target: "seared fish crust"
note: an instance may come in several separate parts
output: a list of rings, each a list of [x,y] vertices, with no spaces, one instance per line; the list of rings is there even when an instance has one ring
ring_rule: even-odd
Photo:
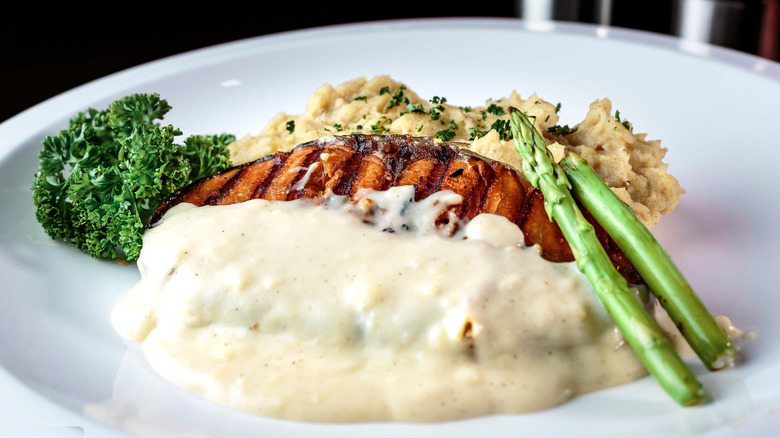
[[[542,257],[553,262],[566,262],[574,260],[571,250],[558,226],[547,218],[542,193],[535,188],[517,171],[502,163],[485,158],[455,144],[434,142],[431,138],[400,135],[356,135],[328,137],[299,145],[287,153],[278,152],[255,161],[242,164],[195,182],[179,191],[163,202],[150,218],[147,227],[151,227],[162,218],[167,210],[184,201],[198,206],[232,204],[258,198],[278,201],[322,197],[329,194],[342,195],[354,200],[360,189],[386,190],[395,186],[416,185],[415,200],[423,199],[438,191],[451,190],[461,195],[464,202],[450,207],[450,211],[468,220],[483,212],[500,215],[518,225],[524,233],[526,246],[539,245]],[[619,272],[631,283],[642,283],[641,278],[619,248],[584,208],[585,217],[595,226],[598,237]]]

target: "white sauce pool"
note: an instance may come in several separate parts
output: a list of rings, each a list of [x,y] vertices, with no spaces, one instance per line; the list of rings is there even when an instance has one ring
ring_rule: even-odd
[[[444,237],[426,225],[448,204],[459,202],[459,196],[445,191],[418,203],[407,203],[413,189],[410,185],[370,195],[376,224],[368,224],[361,208],[335,198],[328,204],[314,205],[308,201],[272,202],[257,200],[227,206],[203,207],[181,204],[170,211],[159,225],[147,232],[138,266],[143,278],[111,315],[116,328],[123,337],[139,343],[151,366],[164,377],[215,402],[260,415],[319,422],[401,421],[420,422],[449,420],[495,413],[520,413],[550,408],[578,394],[631,381],[646,374],[643,367],[623,340],[574,263],[549,263],[523,244],[522,231],[503,217],[483,214],[459,228],[455,237]]]

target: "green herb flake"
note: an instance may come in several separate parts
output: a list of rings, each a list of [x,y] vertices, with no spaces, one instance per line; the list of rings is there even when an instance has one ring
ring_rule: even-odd
[[[450,140],[455,137],[458,126],[453,120],[450,120],[448,124],[448,128],[443,130],[438,131],[435,135],[435,137],[445,142]]]
[[[495,115],[500,116],[504,115],[504,109],[496,104],[492,104],[487,107],[487,112]]]
[[[624,126],[627,130],[632,131],[632,129],[629,122],[627,120],[621,121],[620,114],[620,113],[617,109],[615,112],[615,119]]]
[[[291,134],[294,132],[295,128],[295,122],[292,120],[291,120],[286,123],[286,130]]]
[[[498,134],[500,139],[505,140],[509,140],[513,138],[511,131],[510,125],[510,121],[508,120],[497,119],[491,126],[491,129],[496,131]]]
[[[367,103],[367,96],[359,96],[354,99],[355,101],[362,100]]]
[[[383,116],[374,124],[370,125],[371,131],[372,133],[377,135],[386,133],[390,131],[389,129],[384,126],[385,123],[389,123],[393,120],[389,119]]]
[[[552,133],[553,135],[560,136],[565,136],[575,132],[579,129],[577,128],[569,128],[568,125],[558,125],[548,128],[548,132]]]
[[[408,110],[403,112],[399,115],[403,115],[407,113],[415,113],[424,114],[425,110],[422,103],[416,105],[411,103],[408,103],[406,108]]]
[[[397,106],[401,106],[401,105],[410,103],[409,98],[404,96],[404,91],[406,88],[403,84],[396,89],[392,93],[391,100],[387,104],[387,108],[393,108]]]
[[[485,135],[490,131],[485,131],[479,130],[475,127],[471,127],[473,128],[470,128],[470,134],[469,141],[472,141]]]
[[[445,110],[443,106],[439,105],[440,106],[432,107],[430,108],[429,112],[431,120],[439,120],[441,116],[443,111]]]

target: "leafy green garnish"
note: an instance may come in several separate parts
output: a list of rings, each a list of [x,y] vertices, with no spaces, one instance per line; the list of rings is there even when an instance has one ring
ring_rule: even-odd
[[[371,132],[374,134],[380,135],[386,133],[390,131],[390,129],[384,126],[386,122],[387,123],[391,123],[393,121],[383,116],[375,123],[371,125],[370,124]]]
[[[632,130],[630,124],[627,120],[621,122],[620,113],[617,109],[615,112],[615,119],[624,126],[627,130],[631,131]]]
[[[486,130],[479,130],[475,127],[471,127],[470,130],[470,134],[469,141],[472,141],[487,134],[490,131]]]
[[[504,113],[504,109],[501,107],[495,104],[490,104],[486,109],[488,113],[490,113],[498,116],[502,116]]]
[[[548,132],[552,133],[553,135],[560,136],[565,136],[575,132],[579,129],[577,128],[571,128],[567,125],[557,125],[548,128]]]
[[[510,121],[508,120],[497,119],[491,126],[491,129],[496,131],[498,134],[500,139],[504,140],[508,140],[512,139],[512,134],[511,130]]]
[[[231,134],[190,136],[181,144],[174,143],[174,137],[182,134],[178,128],[157,123],[172,108],[156,94],[134,94],[114,101],[106,110],[100,111],[90,108],[70,119],[68,127],[57,135],[44,137],[39,155],[39,167],[32,186],[36,217],[48,235],[85,251],[94,257],[132,260],[137,259],[141,248],[144,225],[158,205],[175,191],[194,181],[230,166],[228,144],[236,139]]]
[[[438,131],[434,136],[445,142],[450,140],[455,137],[458,126],[453,120],[450,120],[448,124],[448,128],[443,130]]]
[[[404,112],[399,113],[399,116],[402,116],[408,113],[415,113],[424,114],[425,110],[422,103],[418,104],[408,103],[407,106],[407,111],[402,111]]]
[[[403,85],[401,85],[393,91],[391,95],[391,100],[387,104],[387,108],[391,108],[405,104],[410,104],[408,97],[404,96],[404,90],[407,88]],[[384,94],[381,92],[380,90],[380,94]]]

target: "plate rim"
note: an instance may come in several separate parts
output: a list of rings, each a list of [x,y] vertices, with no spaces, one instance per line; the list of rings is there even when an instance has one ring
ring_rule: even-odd
[[[706,44],[707,52],[688,52],[689,46],[682,47],[679,38],[650,32],[578,23],[553,22],[553,28],[529,29],[529,24],[518,19],[474,18],[449,18],[429,19],[425,18],[353,23],[296,30],[248,38],[192,50],[145,63],[88,82],[35,105],[0,124],[0,163],[13,152],[24,146],[21,142],[13,142],[14,138],[26,138],[36,132],[30,128],[41,128],[36,122],[40,119],[50,122],[54,120],[52,116],[59,117],[71,107],[85,101],[105,96],[106,90],[114,90],[118,84],[127,87],[125,79],[129,77],[144,81],[156,79],[163,69],[167,75],[172,73],[166,69],[175,64],[182,63],[173,73],[186,68],[191,63],[206,57],[213,63],[217,59],[227,59],[253,49],[249,46],[266,44],[275,47],[279,44],[292,43],[318,36],[340,36],[380,28],[395,30],[402,28],[418,28],[432,24],[444,29],[473,25],[472,29],[492,27],[498,22],[508,27],[516,27],[519,32],[529,31],[594,36],[611,40],[629,42],[633,44],[643,44],[703,58],[733,67],[740,67],[780,84],[780,64],[752,55]],[[6,370],[0,365],[0,383],[4,382]],[[767,66],[760,72],[752,71],[757,63]],[[37,396],[41,395],[25,385],[25,389]],[[20,129],[16,136],[7,136],[15,129]],[[57,405],[51,407],[68,411],[64,407]],[[156,72],[152,77],[144,76],[149,72]],[[597,32],[605,33],[604,38]]]

